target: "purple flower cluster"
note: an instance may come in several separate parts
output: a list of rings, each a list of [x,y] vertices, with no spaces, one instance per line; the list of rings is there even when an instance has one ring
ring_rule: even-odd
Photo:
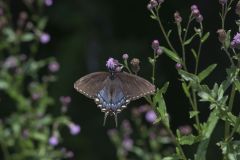
[[[162,48],[160,47],[159,42],[158,40],[153,40],[152,45],[152,49],[154,50],[154,54],[155,52],[158,56],[162,54],[163,52]]]
[[[148,10],[150,10],[150,11],[155,8],[161,5],[164,1],[165,0],[150,0],[147,6]]]
[[[231,47],[234,48],[240,49],[240,33],[237,33],[234,37],[231,43]]]
[[[203,21],[203,17],[200,12],[197,6],[196,5],[192,5],[191,8],[192,14],[194,18],[195,18],[198,23],[201,23]]]
[[[115,59],[110,57],[107,61],[106,63],[106,67],[111,71],[116,72],[120,72],[122,68],[121,64],[118,62],[119,61]]]

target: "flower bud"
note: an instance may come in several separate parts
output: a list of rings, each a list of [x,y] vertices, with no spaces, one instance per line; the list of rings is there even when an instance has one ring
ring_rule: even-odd
[[[161,47],[159,47],[156,52],[156,53],[159,57],[163,52],[163,51]]]
[[[175,66],[177,70],[183,69],[182,68],[182,64],[178,63],[175,65]]]
[[[123,54],[122,58],[124,59],[122,60],[128,60],[129,57],[128,54]]]
[[[192,11],[196,9],[198,9],[197,5],[192,5],[191,8]]]
[[[225,30],[223,29],[219,29],[217,30],[218,36],[218,40],[222,43],[224,43],[226,39],[227,36]]]
[[[182,17],[181,17],[179,12],[177,10],[174,14],[174,18],[176,23],[181,23],[182,21]]]
[[[200,23],[203,21],[203,17],[200,13],[196,18],[196,20],[199,24]]]
[[[150,0],[150,4],[151,4],[153,8],[158,6],[158,2],[155,0]]]
[[[152,43],[152,48],[155,52],[159,47],[159,41],[158,40],[154,40]]]
[[[140,65],[139,67],[140,61],[140,60],[136,58],[133,58],[130,63],[131,64],[131,68],[134,73],[137,73],[140,69]]]

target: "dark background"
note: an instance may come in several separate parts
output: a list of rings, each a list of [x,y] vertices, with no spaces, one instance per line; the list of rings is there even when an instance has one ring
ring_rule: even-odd
[[[82,131],[79,136],[73,137],[66,133],[66,145],[75,152],[77,160],[116,160],[114,147],[107,136],[107,130],[115,126],[109,120],[106,127],[102,127],[103,115],[96,106],[93,101],[76,92],[73,88],[73,83],[79,78],[91,72],[102,70],[106,70],[105,63],[109,56],[120,60],[123,53],[128,53],[131,58],[136,57],[140,59],[141,63],[141,68],[140,75],[145,78],[150,80],[150,74],[149,70],[151,66],[148,62],[147,57],[152,55],[151,43],[153,39],[158,39],[162,45],[166,45],[157,23],[150,18],[150,14],[146,7],[148,0],[133,0],[129,1],[117,0],[55,0],[53,6],[49,8],[46,13],[49,17],[49,22],[47,30],[51,34],[52,40],[48,45],[42,48],[43,54],[56,56],[61,65],[58,82],[51,86],[51,92],[56,98],[62,95],[68,95],[72,96],[72,102],[69,111],[69,113],[75,122],[81,125]],[[211,31],[210,39],[204,45],[199,68],[201,70],[213,63],[218,63],[217,69],[209,79],[205,82],[211,86],[215,82],[221,82],[225,77],[225,67],[229,66],[229,62],[226,55],[220,49],[220,44],[218,43],[216,31],[220,26],[220,19],[219,14],[220,6],[217,0],[166,0],[161,9],[160,14],[166,29],[173,29],[173,35],[177,33],[173,18],[173,14],[177,9],[183,17],[183,24],[185,24],[190,13],[190,5],[197,4],[204,18],[203,24],[205,31]],[[164,55],[158,59],[157,70],[157,83],[160,87],[165,81],[170,81],[170,86],[166,98],[169,113],[171,117],[171,121],[173,128],[177,128],[178,126],[191,123],[188,114],[189,107],[187,99],[181,92],[181,88],[174,62]],[[120,114],[120,123],[123,118],[128,118],[129,108],[145,102],[141,100],[140,101],[131,103],[126,111]],[[204,121],[208,114],[208,106],[204,104],[200,106],[201,114],[201,120]],[[213,155],[214,159],[219,152],[213,140],[211,149],[209,153],[209,160]],[[227,23],[227,28],[236,31],[237,27],[234,25],[235,15],[232,14],[230,19]],[[216,133],[216,138],[223,133],[223,129],[220,123]],[[193,58],[189,53],[187,56],[189,68],[192,66]],[[171,36],[173,43],[179,46],[178,37]],[[187,146],[186,150],[191,150]]]

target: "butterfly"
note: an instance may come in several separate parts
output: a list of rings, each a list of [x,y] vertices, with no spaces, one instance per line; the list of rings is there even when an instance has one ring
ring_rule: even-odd
[[[94,100],[97,105],[97,107],[101,109],[101,111],[105,113],[103,126],[105,125],[107,116],[112,114],[115,118],[115,123],[117,127],[117,114],[121,112],[122,110],[126,108],[130,101],[135,100],[140,98],[155,93],[155,86],[146,80],[136,75],[130,74],[126,72],[122,72],[116,69],[118,65],[116,60],[116,64],[111,64],[114,66],[108,65],[109,72],[97,72],[91,73],[81,78],[74,83],[74,88],[79,92],[89,98]]]

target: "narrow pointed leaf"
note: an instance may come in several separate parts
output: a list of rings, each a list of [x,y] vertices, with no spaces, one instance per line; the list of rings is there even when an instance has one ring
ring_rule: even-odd
[[[208,38],[210,34],[208,31],[201,39],[201,43],[204,43]]]
[[[203,80],[210,75],[211,72],[216,68],[217,64],[213,64],[211,65],[204,70],[198,74],[198,76],[201,82]]]
[[[172,59],[174,61],[178,63],[181,63],[181,60],[177,54],[178,53],[176,53],[165,47],[161,47],[166,55]]]

